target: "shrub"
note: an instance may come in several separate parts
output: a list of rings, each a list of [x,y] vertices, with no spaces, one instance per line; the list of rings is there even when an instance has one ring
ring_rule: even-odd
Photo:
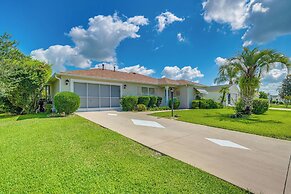
[[[49,114],[53,112],[52,111],[53,105],[51,104],[46,104],[45,107],[45,113]]]
[[[254,99],[253,104],[253,108],[252,112],[255,114],[261,114],[265,113],[268,109],[269,107],[269,103],[267,99]]]
[[[244,105],[242,100],[240,99],[236,102],[235,107],[236,113],[243,113],[244,111]]]
[[[147,107],[143,104],[137,104],[136,109],[138,111],[146,111],[147,109]]]
[[[162,102],[162,97],[157,97],[157,101],[156,106],[159,107],[160,107],[160,106]]]
[[[54,104],[57,112],[61,114],[61,113],[65,113],[65,115],[68,115],[74,112],[79,108],[80,104],[80,98],[77,94],[70,92],[60,92],[56,94],[54,98]]]
[[[192,103],[192,108],[208,109],[214,109],[223,108],[223,107],[220,103],[213,101],[215,100],[209,99],[203,99],[199,100],[193,100]]]
[[[157,97],[155,96],[150,96],[150,100],[148,106],[148,107],[152,107],[150,108],[155,107],[156,107],[157,101]]]
[[[122,110],[125,111],[133,111],[136,106],[138,102],[138,97],[134,96],[124,96],[123,98],[122,96],[121,102]]]
[[[259,98],[262,99],[268,99],[268,94],[262,91],[260,91],[259,94]]]
[[[150,97],[148,96],[141,96],[139,97],[138,98],[138,104],[144,104],[147,108],[148,106],[150,101]]]
[[[193,100],[192,103],[192,108],[194,109],[198,109],[200,104],[200,100]]]
[[[180,105],[180,100],[178,98],[174,98],[173,101],[174,105],[173,103],[173,108],[176,109],[178,109]],[[172,105],[172,99],[170,99],[169,102],[169,106],[171,109]]]

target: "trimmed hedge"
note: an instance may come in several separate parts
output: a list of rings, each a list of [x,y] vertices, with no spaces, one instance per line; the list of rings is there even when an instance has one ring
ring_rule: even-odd
[[[236,113],[243,113],[244,111],[244,105],[242,100],[240,99],[236,102],[235,107]]]
[[[193,100],[192,103],[192,108],[197,109],[197,108],[202,109],[215,109],[222,108],[222,105],[220,103],[213,101],[215,100],[209,99],[203,99],[199,100]]]
[[[160,107],[160,106],[162,102],[162,97],[159,97],[158,95],[157,100],[156,106],[159,107]]]
[[[158,100],[157,96],[150,96],[150,100],[148,106],[148,107],[152,108],[158,106],[156,105],[157,103],[157,98]]]
[[[138,104],[144,104],[147,108],[149,106],[150,98],[149,96],[139,96],[138,99]]]
[[[137,104],[137,106],[136,110],[139,111],[146,111],[147,109],[147,107],[143,104]]]
[[[180,100],[178,98],[174,98],[173,101],[174,102],[173,107],[174,109],[178,109],[180,105]],[[168,104],[171,109],[172,106],[172,99],[169,99],[169,104]]]
[[[136,96],[124,96],[123,98],[122,96],[121,102],[122,110],[125,111],[133,111],[138,103],[138,97]]]
[[[269,103],[268,99],[254,99],[253,104],[253,108],[252,113],[257,114],[262,114],[266,112],[267,111],[269,107]]]
[[[79,108],[80,104],[80,98],[77,94],[70,92],[60,92],[56,94],[54,98],[54,104],[57,112],[61,114],[61,113],[65,113],[65,115],[67,115],[71,114],[77,110]]]

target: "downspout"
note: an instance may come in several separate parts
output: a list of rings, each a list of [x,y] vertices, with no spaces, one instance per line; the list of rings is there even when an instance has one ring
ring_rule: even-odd
[[[55,75],[55,78],[59,80],[59,92],[63,91],[62,90],[61,78],[57,77],[57,75]]]

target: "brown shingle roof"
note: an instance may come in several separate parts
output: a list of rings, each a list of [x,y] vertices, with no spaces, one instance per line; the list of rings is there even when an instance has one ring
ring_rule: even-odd
[[[106,80],[120,81],[138,83],[148,84],[155,85],[174,85],[172,86],[181,85],[200,85],[193,82],[188,81],[184,80],[171,80],[173,79],[164,78],[158,79],[143,75],[136,73],[132,73],[117,71],[103,69],[99,69],[95,68],[97,69],[82,70],[78,70],[63,72],[59,73],[62,75],[66,75],[81,76],[89,77]]]

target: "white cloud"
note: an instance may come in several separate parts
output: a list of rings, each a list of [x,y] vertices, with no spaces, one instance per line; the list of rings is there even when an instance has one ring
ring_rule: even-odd
[[[291,24],[290,26],[291,14],[290,10],[291,4],[291,0],[280,0],[280,2],[272,0],[205,0],[202,4],[204,11],[203,15],[206,22],[211,22],[213,21],[218,23],[230,25],[232,30],[246,29],[245,33],[242,38],[245,46],[255,43],[263,43],[271,41],[280,36],[287,35],[291,34]],[[280,17],[278,20],[278,15]]]
[[[273,68],[267,73],[264,74],[262,80],[262,84],[260,88],[261,91],[264,91],[271,94],[278,94],[277,88],[278,89],[281,85],[283,80],[286,76],[287,74],[287,68],[283,67],[279,64],[275,64]]]
[[[119,69],[119,71],[126,72],[133,72],[144,75],[148,76],[156,72],[152,69],[148,69],[144,66],[142,66],[138,64],[139,65],[137,65],[126,67]]]
[[[259,12],[264,13],[268,11],[269,9],[270,8],[266,8],[262,6],[262,3],[255,3],[252,7],[252,11],[255,12]]]
[[[244,41],[243,46],[243,47],[247,47],[251,45],[252,45],[252,41]]]
[[[176,16],[172,13],[168,11],[161,13],[160,15],[156,16],[156,20],[158,21],[157,29],[158,27],[158,32],[162,32],[165,28],[167,26],[170,24],[174,23],[175,22],[180,22],[184,21],[184,18],[180,18]]]
[[[139,25],[144,25],[148,24],[147,19],[142,16],[137,16],[129,18],[125,22],[120,19],[115,13],[113,16],[107,16],[99,15],[89,19],[89,26],[86,30],[82,27],[76,27],[72,28],[69,34],[76,46],[79,51],[79,53],[90,59],[98,61],[112,62],[116,61],[116,54],[115,50],[124,39],[129,38],[137,38],[141,36],[137,34],[140,28]]]
[[[185,39],[180,32],[179,34],[178,32],[177,37],[178,41],[180,42],[184,42],[185,40]]]
[[[140,26],[144,25],[148,25],[149,24],[149,20],[143,16],[133,16],[135,17],[128,18],[127,22],[130,23],[134,24],[135,25],[142,25]]]
[[[226,58],[218,57],[215,59],[215,63],[219,66],[225,65],[227,61],[227,59]]]
[[[182,79],[192,81],[196,78],[199,78],[204,77],[204,76],[198,68],[198,67],[193,68],[190,66],[185,66],[181,68],[180,68],[176,66],[167,66],[163,69],[162,73],[163,77],[167,77],[167,78],[179,80]]]
[[[39,60],[53,65],[52,67],[54,72],[61,71],[65,71],[66,69],[65,65],[66,66],[73,66],[81,68],[87,68],[91,66],[91,61],[88,59],[79,54],[78,53],[75,48],[71,48],[70,46],[66,45],[65,46],[59,45],[54,45],[45,50],[41,48],[42,49],[38,49],[31,52],[31,56],[34,58]]]
[[[136,16],[129,18],[125,21],[124,21],[115,14],[107,16],[99,15],[89,19],[88,28],[84,28],[80,26],[72,28],[68,34],[72,39],[74,43],[74,46],[63,45],[54,45],[45,50],[44,49],[40,49],[32,51],[31,54],[34,58],[46,61],[52,64],[55,71],[62,71],[66,70],[66,66],[73,66],[81,68],[89,68],[92,60],[93,61],[111,63],[117,63],[116,54],[116,49],[122,41],[128,38],[139,38],[138,32],[141,26],[148,24],[148,19],[143,16]]]
[[[143,66],[139,64],[132,66],[125,67],[121,68],[119,68],[119,66],[115,64],[109,63],[99,63],[101,64],[96,64],[94,68],[102,68],[102,65],[104,64],[104,68],[110,70],[114,70],[114,66],[116,71],[126,72],[130,73],[133,72],[144,75],[148,76],[156,72],[152,69],[149,69],[144,66]]]
[[[207,0],[202,3],[202,4],[204,11],[203,15],[205,20],[208,22],[210,22],[214,21],[220,23],[226,23],[230,25],[232,30],[236,30],[241,29],[246,27],[245,23],[246,17],[247,19],[249,6],[246,0]]]

